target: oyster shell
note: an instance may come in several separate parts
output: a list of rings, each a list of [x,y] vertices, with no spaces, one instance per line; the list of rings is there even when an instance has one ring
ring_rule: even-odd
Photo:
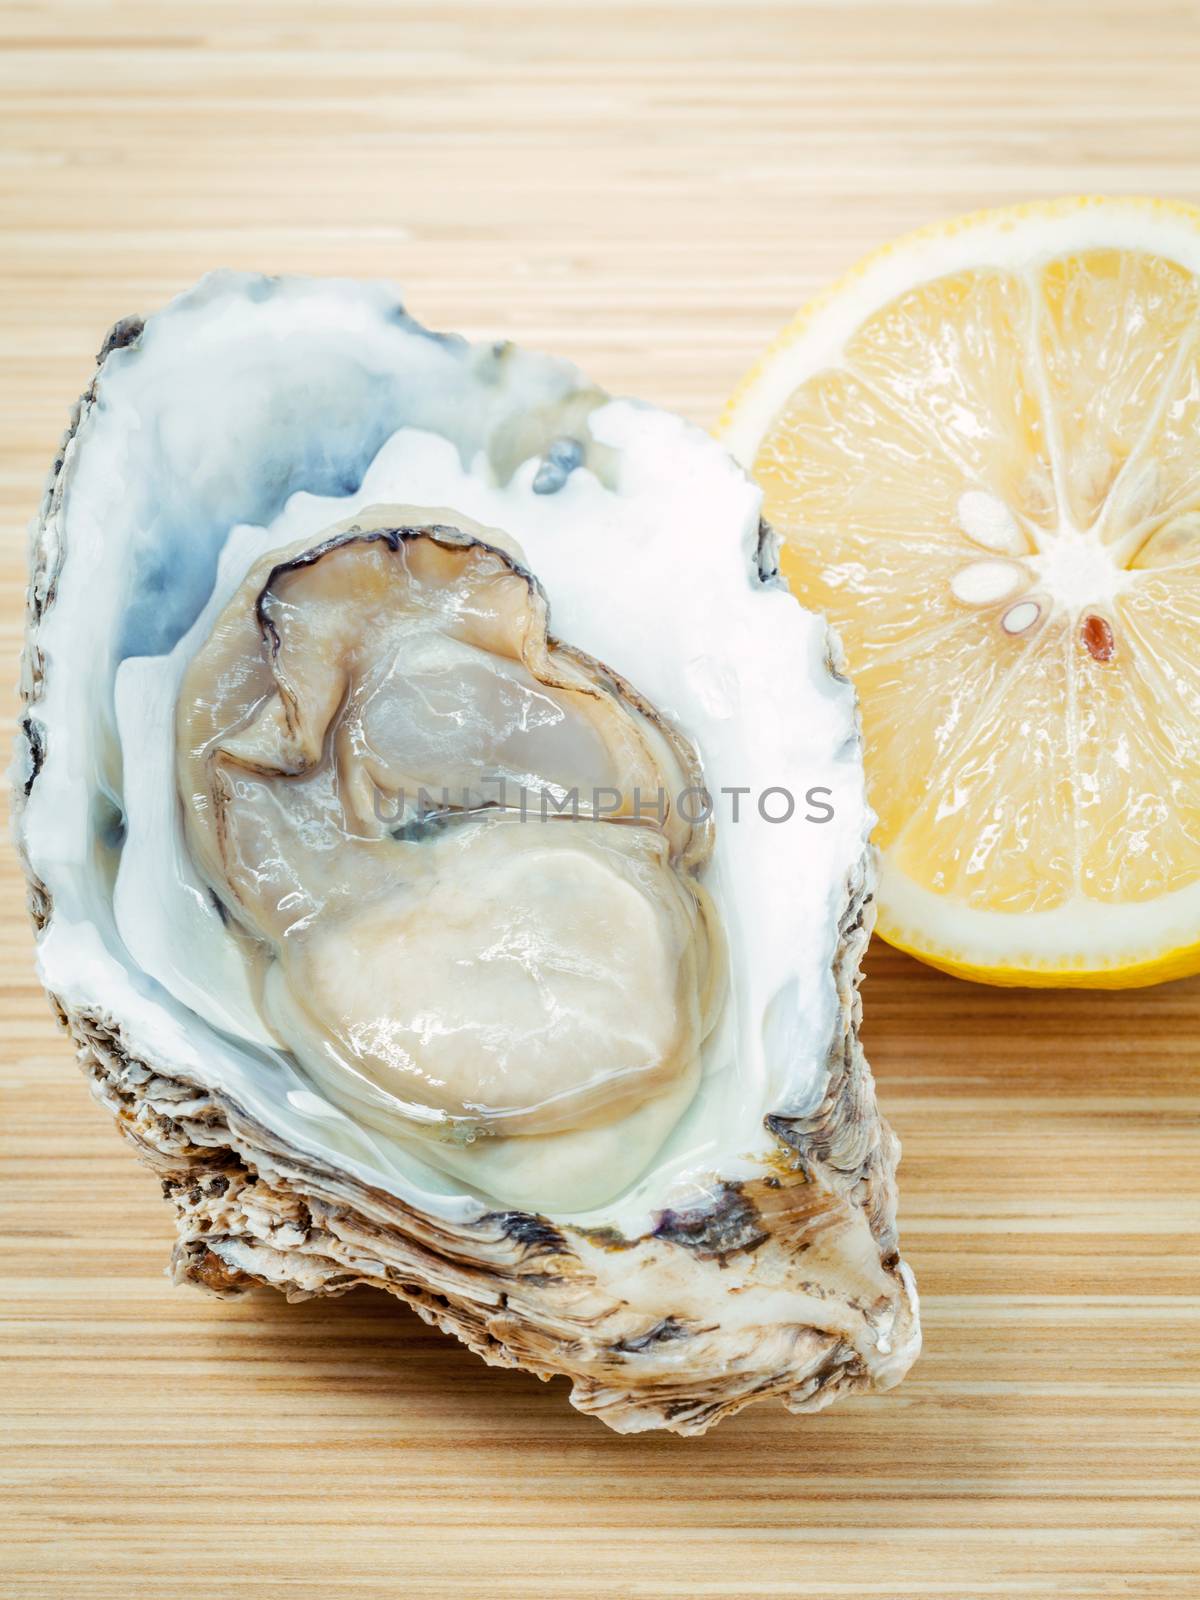
[[[297,1297],[375,1284],[495,1363],[571,1379],[573,1403],[618,1429],[695,1433],[758,1397],[813,1410],[845,1392],[898,1382],[919,1348],[915,1293],[895,1241],[895,1140],[878,1114],[858,1038],[857,970],[871,922],[871,867],[853,701],[823,627],[781,589],[755,491],[711,439],[652,408],[608,400],[564,362],[426,333],[382,286],[214,274],[151,320],[114,329],[56,464],[33,538],[18,834],[30,881],[40,971],[99,1098],[162,1178],[179,1216],[174,1275],[227,1295],[264,1282]],[[561,1028],[539,1053],[510,985],[480,988],[481,963],[518,913],[565,959],[535,971]],[[615,787],[618,806],[530,827],[477,793],[480,767],[497,764],[537,795]],[[458,694],[455,740],[436,749],[403,696],[436,683]],[[407,793],[424,779],[467,795],[432,827]],[[464,740],[463,694],[485,703],[521,713],[486,717],[485,748]],[[652,821],[620,812],[641,783],[669,798]],[[403,693],[378,694],[382,660],[400,662]],[[550,709],[549,732],[530,738],[529,696]],[[412,1020],[428,998],[452,1046]],[[403,1048],[381,1049],[377,1024],[400,1020]],[[461,1047],[481,1016],[490,1023],[486,1050]],[[468,618],[490,608],[505,621],[482,637]],[[677,802],[688,788],[706,796],[698,817]],[[398,976],[386,954],[403,946],[414,963]],[[457,962],[472,974],[468,990],[443,980]]]

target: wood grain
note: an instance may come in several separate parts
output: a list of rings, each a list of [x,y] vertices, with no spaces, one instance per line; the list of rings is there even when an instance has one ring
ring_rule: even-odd
[[[34,983],[16,870],[5,857],[0,950],[3,1307],[0,1593],[13,1597],[400,1595],[585,1600],[598,1596],[1183,1597],[1198,1592],[1200,982],[1124,996],[990,992],[944,978],[878,946],[869,961],[867,1038],[886,1108],[902,1137],[904,1242],[924,1292],[927,1352],[901,1390],[802,1421],[759,1408],[700,1441],[618,1438],[568,1410],[561,1388],[489,1370],[381,1297],[290,1307],[266,1293],[225,1305],[170,1288],[161,1275],[171,1225],[155,1189],[92,1105]],[[1200,195],[1199,17],[1194,4],[526,4],[10,4],[0,12],[0,225],[3,240],[0,619],[10,665],[19,636],[25,522],[100,335],[119,314],[153,307],[213,264],[396,277],[424,321],[558,349],[613,389],[635,391],[706,422],[763,342],[813,288],[897,230],[977,205],[1086,189]]]

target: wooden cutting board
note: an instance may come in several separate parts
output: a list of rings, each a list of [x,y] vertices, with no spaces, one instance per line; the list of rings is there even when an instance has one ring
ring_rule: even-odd
[[[16,865],[4,858],[0,972],[2,1208],[0,1594],[10,1597],[476,1597],[551,1600],[634,1597],[1194,1596],[1200,1589],[1197,1535],[1200,1164],[1200,982],[1123,995],[1000,993],[957,983],[877,946],[868,963],[866,1035],[885,1108],[903,1138],[903,1243],[924,1291],[926,1353],[901,1390],[804,1420],[760,1407],[698,1441],[617,1437],[568,1409],[562,1387],[489,1370],[381,1296],[290,1307],[267,1292],[224,1305],[165,1283],[169,1211],[89,1098],[34,983]],[[100,335],[119,314],[152,308],[212,264],[395,277],[427,323],[526,341],[577,358],[597,380],[710,421],[740,372],[801,299],[864,251],[905,227],[981,205],[1087,189],[1160,191],[1200,199],[1199,21],[1193,4],[642,4],[90,3],[11,4],[0,13],[0,226],[3,230],[0,604],[9,682],[21,626],[24,527]]]

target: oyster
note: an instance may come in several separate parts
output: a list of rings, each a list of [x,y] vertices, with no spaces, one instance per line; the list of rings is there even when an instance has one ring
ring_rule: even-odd
[[[34,530],[18,834],[30,881],[40,971],[100,1099],[162,1178],[179,1216],[173,1273],[224,1295],[266,1282],[294,1297],[384,1287],[492,1362],[571,1379],[573,1403],[623,1432],[659,1426],[690,1434],[764,1396],[802,1411],[901,1378],[919,1348],[915,1292],[895,1239],[895,1140],[879,1116],[857,1036],[857,970],[870,925],[871,874],[853,692],[837,671],[826,630],[779,583],[757,492],[715,443],[675,417],[599,393],[565,362],[427,333],[385,287],[219,273],[146,322],[119,324],[77,411]]]
[[[699,766],[683,739],[600,664],[549,637],[546,599],[502,533],[415,521],[412,508],[372,508],[319,540],[264,556],[247,576],[187,668],[177,707],[178,771],[187,847],[217,901],[250,934],[262,1015],[309,1076],[350,1113],[505,1201],[580,1211],[624,1189],[696,1092],[702,1045],[718,1017],[724,977],[711,902],[697,879],[711,852],[712,822],[689,823],[676,797],[702,793]]]

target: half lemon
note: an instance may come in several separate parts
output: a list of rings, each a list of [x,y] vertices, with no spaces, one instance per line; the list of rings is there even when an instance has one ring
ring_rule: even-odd
[[[825,611],[840,634],[862,702],[867,770],[881,856],[879,931],[892,943],[949,972],[997,984],[1122,986],[1149,983],[1200,971],[1200,209],[1168,201],[1084,198],[976,214],[908,237],[870,257],[797,316],[735,393],[719,426],[725,442],[763,486],[766,515],[784,539],[784,571],[802,603]]]

